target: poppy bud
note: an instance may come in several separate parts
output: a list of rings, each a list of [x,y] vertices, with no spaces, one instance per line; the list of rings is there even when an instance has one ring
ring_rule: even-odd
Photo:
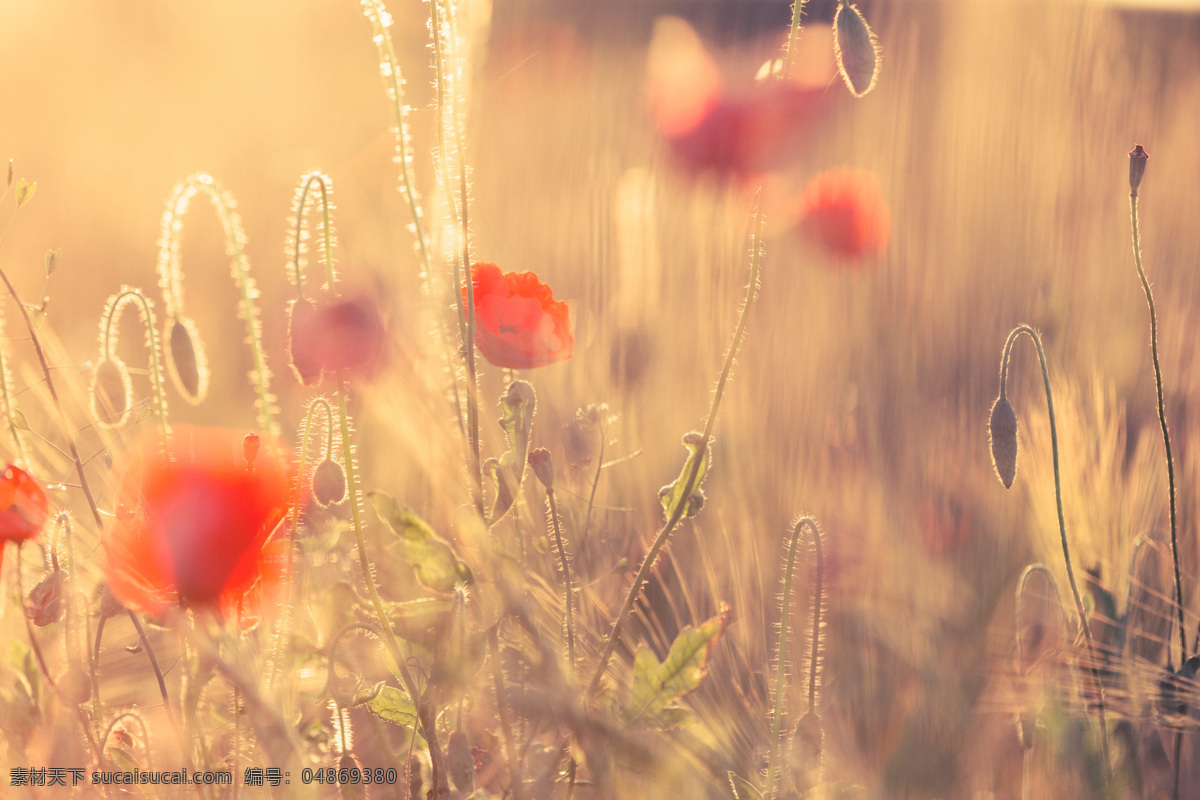
[[[199,404],[207,393],[207,367],[203,350],[200,348],[198,334],[192,321],[184,318],[173,318],[168,321],[167,339],[168,343],[167,358],[168,371],[180,394],[191,404]]]
[[[1142,180],[1148,159],[1148,155],[1142,145],[1135,145],[1134,149],[1129,153],[1129,183],[1132,192],[1135,196]]]
[[[243,451],[245,460],[248,468],[252,469],[261,447],[261,437],[256,433],[251,432],[245,435],[243,439]]]
[[[346,477],[341,465],[329,459],[325,459],[319,464],[314,472],[312,488],[314,498],[321,507],[326,507],[340,503],[345,498],[347,486]]]
[[[26,599],[25,610],[27,616],[37,627],[44,627],[62,620],[64,609],[64,593],[65,573],[60,569],[55,569],[42,578],[30,591]]]
[[[602,434],[597,421],[589,419],[586,413],[579,411],[574,420],[563,427],[562,436],[562,446],[568,465],[578,468],[590,466],[600,453],[602,441]]]
[[[127,367],[121,360],[114,358],[105,358],[96,365],[92,378],[90,396],[90,403],[92,414],[102,428],[113,428],[122,425],[127,419],[131,409],[132,386]]]
[[[536,477],[548,491],[553,490],[554,478],[554,469],[549,451],[544,448],[537,448],[529,453],[528,462]]]
[[[859,9],[843,1],[836,12],[834,20],[834,50],[838,69],[853,96],[862,97],[875,85],[879,66],[879,48],[874,34]]]
[[[475,765],[474,757],[466,734],[462,731],[456,731],[450,735],[448,744],[447,767],[456,788],[461,792],[467,792],[474,789]]]
[[[994,468],[1005,488],[1011,488],[1016,475],[1018,447],[1017,422],[1014,409],[1005,397],[999,397],[992,407],[989,426],[990,445]]]

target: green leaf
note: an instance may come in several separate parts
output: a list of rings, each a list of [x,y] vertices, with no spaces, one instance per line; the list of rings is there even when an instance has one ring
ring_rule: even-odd
[[[524,477],[529,450],[536,404],[536,395],[531,385],[523,381],[514,381],[500,400],[502,415],[499,423],[508,441],[509,448],[494,465],[492,477],[496,486],[496,496],[489,523],[493,526],[509,511],[514,503]]]
[[[684,517],[691,517],[698,513],[705,500],[701,488],[710,463],[711,442],[706,446],[703,435],[692,431],[684,436],[683,445],[688,449],[689,454],[677,479],[660,490],[659,495],[665,514],[669,517],[680,502],[687,502]],[[696,476],[685,499],[684,492],[697,457],[700,461]]]
[[[417,720],[417,712],[415,706],[407,694],[398,688],[385,685],[375,696],[360,703],[374,714],[384,720],[403,727],[414,727]]]
[[[452,547],[438,536],[429,525],[409,509],[401,507],[394,498],[379,492],[373,492],[368,495],[369,501],[382,521],[397,535],[402,557],[414,566],[418,580],[429,589],[440,592],[452,592],[459,583],[474,584],[473,573],[466,564],[458,558]]]
[[[729,770],[728,777],[734,796],[735,800],[762,800],[762,795],[753,785],[733,772]]]
[[[676,637],[664,661],[660,665],[649,648],[642,648],[635,656],[633,682],[628,703],[621,720],[627,724],[655,728],[677,727],[687,719],[676,712],[672,704],[699,686],[706,674],[707,662],[712,650],[732,618],[730,607],[724,606],[719,614],[697,627],[686,627]]]

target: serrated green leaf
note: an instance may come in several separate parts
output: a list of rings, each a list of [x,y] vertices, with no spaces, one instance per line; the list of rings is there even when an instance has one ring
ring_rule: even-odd
[[[457,557],[452,547],[446,542],[438,537],[431,527],[409,509],[402,507],[394,498],[379,492],[372,492],[367,497],[381,520],[397,535],[402,557],[414,566],[418,580],[426,587],[438,592],[452,592],[458,583],[474,584],[473,574],[467,565]]]
[[[530,445],[536,404],[536,395],[531,385],[523,381],[513,381],[499,401],[502,413],[499,423],[507,438],[509,449],[501,456],[492,474],[496,489],[496,496],[488,525],[494,525],[509,511],[514,503],[524,477]]]
[[[706,445],[701,434],[693,432],[685,435],[682,444],[688,449],[689,454],[677,479],[660,490],[658,494],[665,513],[669,518],[679,503],[686,501],[687,505],[684,516],[689,517],[694,516],[699,510],[704,498],[701,488],[710,463],[711,443]],[[697,458],[700,459],[699,468],[685,499],[684,492]]]
[[[735,800],[762,800],[762,795],[753,785],[730,770],[728,776]]]
[[[673,711],[666,711],[679,699],[699,686],[706,674],[707,662],[712,650],[732,618],[732,611],[726,605],[719,614],[697,627],[686,627],[676,637],[662,665],[648,648],[641,649],[635,657],[633,684],[622,720],[627,724],[645,727],[664,727],[680,721],[680,717]]]
[[[407,694],[398,688],[385,685],[376,695],[361,704],[377,716],[386,721],[405,727],[412,727],[416,724],[417,714],[415,706]]]

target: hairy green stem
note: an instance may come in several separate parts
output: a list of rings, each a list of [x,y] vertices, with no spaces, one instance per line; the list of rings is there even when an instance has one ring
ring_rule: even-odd
[[[1090,668],[1096,685],[1097,695],[1097,705],[1106,778],[1111,776],[1111,765],[1105,708],[1105,690],[1099,674],[1097,656],[1088,619],[1077,584],[1069,549],[1062,498],[1056,419],[1047,363],[1040,335],[1031,327],[1022,323],[1010,333],[1003,348],[1001,371],[1000,396],[1005,398],[1008,362],[1015,339],[1023,332],[1033,340],[1038,355],[1047,401],[1050,428],[1056,504],[1061,543],[1069,582],[1086,641],[1090,662]]]
[[[565,603],[564,615],[566,643],[571,676],[574,677],[576,667],[575,646],[575,632],[573,618],[573,586],[570,567],[566,552],[563,543],[560,523],[554,490],[552,486],[547,488],[547,494],[553,533],[563,573]]]
[[[695,489],[700,468],[706,457],[719,407],[737,352],[744,337],[749,311],[757,292],[761,263],[761,239],[763,220],[761,196],[756,199],[757,210],[755,214],[750,277],[731,344],[727,352],[711,403],[702,438],[693,455],[693,462],[676,505],[655,538],[641,564],[630,589],[613,622],[588,689],[588,697],[594,697],[598,692],[625,623],[656,559],[686,510],[689,497]]]

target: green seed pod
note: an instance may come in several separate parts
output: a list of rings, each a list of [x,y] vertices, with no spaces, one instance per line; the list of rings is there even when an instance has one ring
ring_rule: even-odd
[[[315,469],[313,477],[313,497],[321,507],[326,507],[340,503],[346,496],[347,483],[345,474],[341,465],[329,459],[325,459]]]
[[[199,404],[206,396],[209,376],[205,355],[194,323],[189,319],[181,317],[173,317],[168,321],[166,335],[168,343],[167,361],[168,371],[177,389],[187,402],[194,405]]]
[[[1017,421],[1014,409],[1005,397],[999,397],[992,407],[989,426],[990,445],[994,468],[998,477],[1006,488],[1011,488],[1016,475],[1018,447]]]
[[[132,385],[128,370],[124,362],[116,358],[105,358],[98,363],[93,372],[90,390],[90,410],[100,427],[110,429],[122,426],[128,419],[132,405]]]
[[[468,792],[474,789],[475,766],[474,757],[466,734],[462,731],[456,731],[450,735],[448,745],[447,768],[456,788],[461,792]]]
[[[842,1],[837,11],[833,22],[835,57],[839,72],[853,96],[862,97],[874,87],[878,76],[880,49],[877,40],[860,11],[854,6]]]

